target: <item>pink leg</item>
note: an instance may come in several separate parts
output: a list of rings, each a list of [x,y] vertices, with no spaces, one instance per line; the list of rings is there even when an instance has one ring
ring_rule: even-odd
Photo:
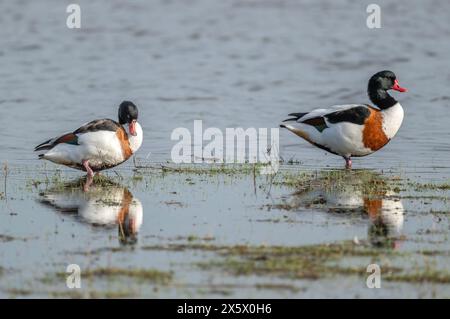
[[[82,163],[83,166],[86,170],[88,176],[92,177],[94,176],[94,172],[93,171],[90,167],[88,161],[89,160],[83,160]]]
[[[352,167],[352,161],[350,157],[344,157],[345,161],[346,161],[346,165],[345,168],[347,169],[351,169]]]
[[[85,168],[87,173],[87,177],[86,182],[83,188],[83,189],[85,192],[89,191],[89,188],[93,181],[94,172],[92,170],[89,166],[89,164],[87,160],[83,160],[82,163],[84,167]]]
[[[83,190],[86,192],[88,192],[93,182],[93,177],[89,175],[87,175],[86,182],[83,187]]]

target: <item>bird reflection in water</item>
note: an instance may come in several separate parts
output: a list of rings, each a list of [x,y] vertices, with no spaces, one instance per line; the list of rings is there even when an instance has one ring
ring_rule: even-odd
[[[106,228],[117,225],[118,231],[119,242],[124,245],[137,243],[137,235],[143,221],[143,208],[141,203],[138,199],[134,197],[128,189],[102,176],[102,186],[93,184],[87,192],[83,189],[84,182],[84,178],[79,179],[54,188],[49,189],[40,194],[39,202],[51,207],[60,213],[68,215],[75,215],[80,222],[87,223],[92,225]]]
[[[289,198],[289,207],[301,207],[312,208],[334,214],[338,216],[347,217],[357,214],[361,214],[369,219],[368,232],[368,240],[373,246],[380,247],[390,247],[395,249],[399,247],[402,239],[402,231],[404,220],[404,209],[400,198],[396,197],[394,192],[390,191],[383,176],[374,172],[362,170],[356,171],[343,171],[337,179],[332,178],[324,179],[319,178],[314,182],[305,190],[298,191]]]
[[[391,197],[380,199],[366,199],[364,205],[365,212],[368,214],[370,221],[368,231],[368,236],[373,246],[399,248],[402,238],[402,231],[404,220],[404,210],[403,205],[400,199],[395,199]],[[384,196],[393,196],[392,192],[387,192]]]

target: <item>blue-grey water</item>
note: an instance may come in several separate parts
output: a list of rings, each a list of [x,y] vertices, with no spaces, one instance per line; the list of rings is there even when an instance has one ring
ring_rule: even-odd
[[[275,128],[288,114],[336,104],[367,103],[366,87],[368,78],[377,71],[391,69],[409,93],[393,93],[405,108],[405,119],[399,133],[385,148],[370,156],[354,160],[354,167],[386,172],[421,181],[448,182],[450,170],[450,128],[447,116],[450,105],[450,74],[447,66],[450,30],[450,3],[446,1],[380,1],[382,26],[379,30],[366,27],[366,6],[373,1],[212,0],[131,1],[76,1],[81,7],[81,30],[66,27],[66,6],[73,1],[0,1],[0,163],[8,166],[7,187],[0,186],[7,200],[0,200],[0,235],[11,236],[16,240],[0,240],[0,297],[23,296],[18,289],[29,290],[31,296],[48,297],[48,287],[41,288],[35,279],[49,272],[64,271],[67,264],[151,267],[162,269],[189,262],[192,256],[138,250],[119,255],[102,255],[99,259],[77,258],[76,251],[118,246],[117,227],[95,227],[87,220],[59,212],[39,202],[44,189],[34,187],[33,182],[53,175],[58,167],[62,172],[62,179],[72,180],[81,174],[37,160],[32,147],[47,139],[74,129],[92,119],[107,117],[116,119],[118,105],[123,100],[133,100],[139,107],[139,120],[144,130],[144,142],[136,157],[141,163],[153,165],[171,161],[171,132],[179,126],[193,130],[193,120],[200,119],[205,127]],[[201,178],[192,185],[186,176],[175,175],[153,182],[124,183],[127,190],[143,204],[143,218],[138,245],[169,242],[178,236],[212,237],[217,244],[238,244],[303,245],[366,238],[370,224],[364,217],[348,220],[317,209],[295,214],[294,222],[266,222],[282,218],[284,212],[276,209],[266,212],[260,207],[291,195],[288,189],[274,189],[270,199],[264,191],[254,191],[252,178],[223,180]],[[449,296],[449,286],[402,286],[374,292],[363,287],[364,283],[331,281],[306,282],[307,290],[297,293],[252,289],[230,289],[232,297],[334,297],[337,290],[340,296],[395,297]],[[313,147],[287,131],[280,131],[280,153],[284,160],[294,159],[299,162],[292,170],[342,168],[343,160]],[[422,202],[403,200],[405,213],[401,233],[407,236],[422,235],[426,229],[448,227],[448,220],[438,224],[434,216],[423,214],[430,209]],[[157,294],[138,289],[136,296],[163,297],[182,297],[205,296],[194,289],[172,287]],[[203,273],[185,264],[176,273],[176,281],[185,284],[204,283]],[[131,176],[133,164],[131,160],[115,170],[126,179]],[[213,282],[220,282],[223,274],[211,273],[208,278]],[[442,250],[449,250],[448,238],[444,236]],[[399,249],[407,249],[413,243],[406,241]],[[438,210],[449,210],[433,202]]]

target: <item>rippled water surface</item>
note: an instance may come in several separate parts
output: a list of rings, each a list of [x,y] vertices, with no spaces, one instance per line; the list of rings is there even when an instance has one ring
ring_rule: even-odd
[[[375,202],[363,191],[341,187],[359,180],[352,175],[326,185],[300,191],[248,173],[233,175],[161,171],[160,164],[170,161],[172,129],[183,126],[193,131],[193,120],[202,119],[204,127],[277,127],[288,113],[347,103],[367,103],[366,82],[374,72],[391,68],[409,93],[393,93],[405,109],[405,118],[399,133],[385,148],[370,156],[354,160],[354,167],[369,172],[371,183],[387,177],[415,183],[448,185],[450,169],[450,129],[447,115],[450,104],[450,74],[448,68],[450,2],[446,1],[377,1],[382,9],[382,29],[366,28],[366,7],[372,1],[242,0],[136,1],[78,1],[82,11],[82,29],[72,31],[66,27],[66,4],[56,0],[36,1],[1,1],[0,34],[0,163],[4,166],[0,182],[0,297],[52,296],[73,296],[59,275],[70,262],[85,268],[155,269],[173,274],[170,283],[139,283],[132,279],[91,276],[78,296],[116,296],[183,297],[450,297],[448,276],[449,229],[446,187],[417,195],[415,187],[391,194],[383,192]],[[292,283],[289,276],[229,273],[220,267],[204,267],[198,264],[207,261],[213,266],[218,256],[235,258],[224,248],[236,245],[298,247],[338,242],[367,242],[368,246],[407,253],[433,249],[439,252],[431,261],[402,256],[372,257],[377,262],[389,260],[389,266],[425,268],[429,262],[442,277],[386,283],[385,289],[368,290],[363,277],[299,278]],[[67,187],[69,182],[77,183],[80,173],[37,160],[32,148],[46,139],[74,129],[93,118],[116,118],[118,104],[127,98],[139,106],[139,120],[144,130],[144,143],[136,156],[139,163],[156,168],[133,171],[132,160],[106,175],[114,182],[97,185],[86,194],[78,187]],[[284,173],[342,168],[343,159],[314,148],[287,131],[280,131],[280,153],[285,162],[292,159],[295,165],[281,166]],[[391,241],[379,244],[380,222]],[[351,265],[368,264],[370,260],[356,261],[350,258],[343,261]]]

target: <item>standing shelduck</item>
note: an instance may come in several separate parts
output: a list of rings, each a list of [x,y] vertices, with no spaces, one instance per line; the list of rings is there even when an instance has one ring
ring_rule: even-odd
[[[395,135],[402,124],[404,113],[402,105],[386,92],[391,89],[401,92],[407,92],[405,88],[400,87],[395,74],[390,71],[381,71],[371,77],[368,84],[368,95],[375,107],[365,104],[336,105],[326,109],[316,109],[307,113],[293,113],[288,115],[293,117],[285,120],[280,126],[285,128],[314,145],[331,153],[344,157],[346,164],[346,168],[351,168],[352,163],[351,156],[359,157],[368,155],[378,150],[388,143]]]
[[[143,132],[141,126],[137,121],[138,115],[138,108],[131,102],[125,101],[120,104],[118,115],[119,123],[110,119],[101,119],[92,121],[82,126],[74,131],[49,140],[36,146],[35,151],[47,151],[39,155],[39,159],[44,159],[73,168],[82,170],[87,172],[87,187],[91,184],[94,173],[99,171],[117,166],[125,161],[140,148],[143,140]],[[121,125],[128,124],[125,128]]]

